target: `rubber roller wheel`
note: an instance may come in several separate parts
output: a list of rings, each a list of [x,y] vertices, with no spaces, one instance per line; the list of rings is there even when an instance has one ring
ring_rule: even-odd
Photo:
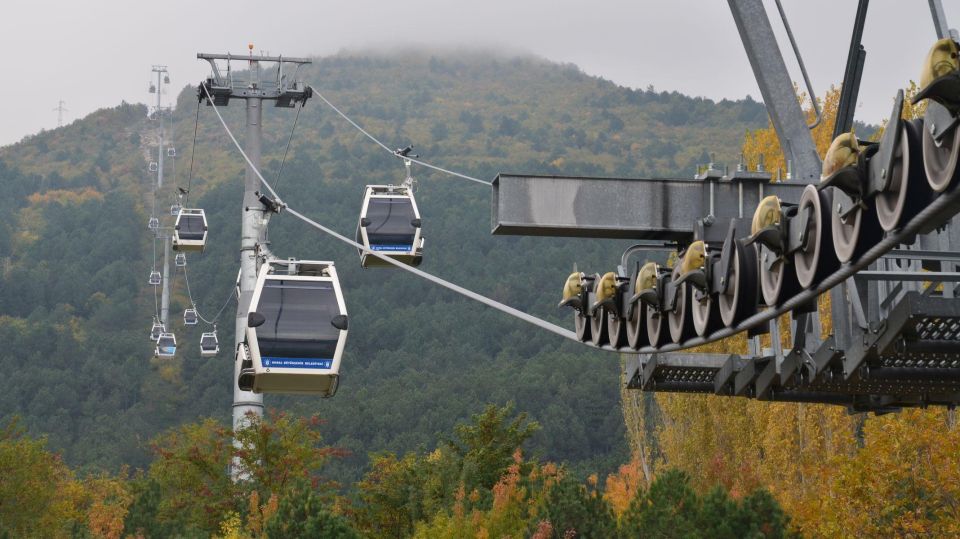
[[[893,231],[900,228],[920,212],[933,199],[933,192],[922,165],[923,125],[922,120],[915,120],[904,123],[899,146],[895,153],[895,160],[891,171],[892,177],[888,190],[877,195],[875,200],[877,217],[880,225],[885,231]]]
[[[836,257],[841,263],[850,261],[858,258],[883,237],[883,231],[879,222],[877,212],[857,206],[845,217],[841,217],[837,203],[833,203],[830,213],[831,219],[830,228]],[[828,199],[832,201],[839,190],[835,188],[828,188]]]
[[[719,309],[722,322],[726,327],[731,327],[755,313],[758,301],[759,291],[757,279],[757,249],[752,245],[744,245],[739,241],[734,241],[733,245],[734,251],[730,264],[728,275],[729,282],[725,293],[718,294]]]
[[[608,343],[609,341],[607,329],[607,310],[604,306],[595,310],[593,316],[589,317],[589,322],[591,334],[591,342],[596,346],[601,346]]]
[[[648,343],[652,347],[657,348],[669,342],[669,335],[666,325],[667,314],[659,311],[649,306],[645,306],[645,313]]]
[[[629,347],[635,350],[639,349],[647,344],[646,307],[639,301],[634,306],[630,317],[625,320],[627,339],[627,343]]]
[[[832,219],[830,214],[831,198],[829,194],[823,191],[818,191],[814,185],[808,185],[804,189],[800,199],[798,213],[809,210],[810,217],[807,230],[807,239],[804,246],[794,253],[794,266],[798,282],[802,290],[816,285],[824,278],[838,269],[840,265],[833,243],[832,226]]]
[[[957,132],[960,127],[956,127],[944,135],[938,147],[929,130],[926,126],[922,131],[922,154],[925,173],[929,184],[932,190],[937,193],[944,192],[957,183],[956,178],[960,173],[958,169],[958,156],[960,156],[960,137]]]
[[[624,347],[627,343],[626,321],[622,318],[612,311],[607,311],[606,315],[607,331],[609,341],[612,347],[618,349]]]
[[[719,303],[716,295],[710,294],[703,294],[696,289],[690,286],[687,292],[692,295],[691,302],[691,311],[695,333],[699,336],[705,336],[722,327],[722,320],[720,316]]]
[[[675,343],[680,343],[696,335],[693,319],[692,293],[687,282],[676,288],[676,300],[674,310],[668,313],[667,318],[671,340]],[[674,268],[672,277],[675,281],[679,275],[679,266]]]
[[[575,330],[577,338],[582,342],[587,342],[591,340],[591,324],[589,318],[580,312],[576,310],[574,315],[575,319]]]
[[[788,298],[793,296],[801,290],[793,267],[792,260],[788,257],[773,262],[769,269],[766,268],[768,258],[777,259],[776,254],[763,245],[757,245],[757,270],[759,277],[762,299],[767,306],[774,306],[778,305]]]

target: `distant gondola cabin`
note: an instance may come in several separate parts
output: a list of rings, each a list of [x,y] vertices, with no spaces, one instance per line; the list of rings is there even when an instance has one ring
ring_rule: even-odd
[[[203,251],[207,235],[207,221],[205,215],[204,210],[183,208],[178,213],[174,228],[173,239],[173,249],[179,251]]]
[[[363,244],[366,249],[385,255],[409,265],[418,266],[422,261],[423,239],[421,229],[421,217],[411,188],[407,186],[377,185],[368,185],[365,190],[356,237],[357,243]],[[361,263],[362,267],[391,267],[391,265],[360,249]]]

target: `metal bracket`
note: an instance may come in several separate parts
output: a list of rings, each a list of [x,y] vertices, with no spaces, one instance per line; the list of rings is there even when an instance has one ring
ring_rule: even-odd
[[[889,187],[892,177],[896,151],[899,148],[903,122],[901,117],[903,108],[904,94],[903,90],[898,90],[894,105],[877,152],[869,162],[868,187],[867,194],[870,195],[886,191]]]
[[[952,132],[960,121],[960,117],[954,116],[947,108],[933,100],[927,100],[927,107],[924,118],[924,128],[928,130],[937,146],[942,144],[943,138],[946,134]]]

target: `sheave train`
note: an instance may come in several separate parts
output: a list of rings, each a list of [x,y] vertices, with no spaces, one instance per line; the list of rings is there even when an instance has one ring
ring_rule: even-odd
[[[954,190],[960,182],[960,133],[960,67],[958,43],[947,37],[935,43],[925,60],[915,103],[927,101],[924,119],[902,121],[903,91],[899,92],[890,119],[878,144],[859,140],[850,132],[835,138],[825,157],[820,185],[807,185],[797,204],[789,204],[772,195],[760,200],[749,225],[734,223],[723,243],[694,241],[680,251],[677,265],[670,269],[654,262],[600,275],[574,271],[564,283],[560,306],[573,308],[577,335],[581,341],[618,348],[659,348],[668,343],[681,343],[694,336],[704,336],[724,327],[733,327],[765,307],[778,307],[804,289],[814,288],[844,264],[854,262],[889,233],[898,231],[936,198]],[[944,222],[960,210],[959,204],[944,217]]]

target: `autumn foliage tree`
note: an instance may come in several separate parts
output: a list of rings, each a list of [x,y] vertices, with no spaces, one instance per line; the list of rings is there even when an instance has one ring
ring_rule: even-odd
[[[221,529],[221,524],[237,515],[246,515],[248,531],[259,532],[277,510],[279,498],[299,492],[305,484],[319,497],[332,505],[334,498],[332,487],[322,476],[323,465],[330,459],[340,454],[339,450],[323,445],[319,430],[320,422],[316,417],[304,418],[271,411],[266,418],[250,417],[248,426],[235,432],[210,419],[173,429],[158,437],[152,444],[156,456],[145,477],[141,478],[143,496],[139,501],[147,505],[152,486],[156,494],[153,520],[146,518],[148,524],[159,521],[177,522],[182,529],[211,535]],[[241,472],[237,481],[230,472],[232,465],[238,465]]]

